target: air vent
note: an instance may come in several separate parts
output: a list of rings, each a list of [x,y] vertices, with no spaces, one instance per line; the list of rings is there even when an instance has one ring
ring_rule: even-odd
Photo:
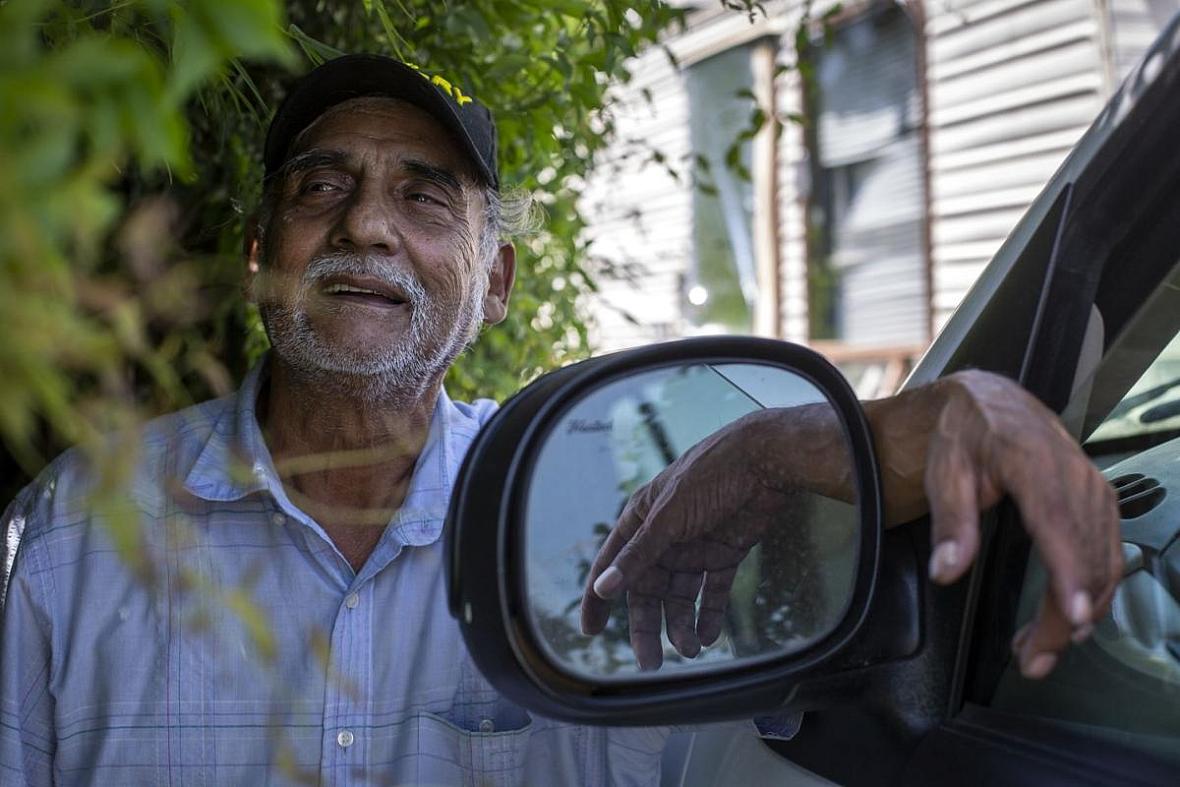
[[[1139,416],[1139,421],[1144,424],[1151,424],[1172,418],[1180,414],[1180,400],[1174,400],[1152,407],[1143,412]]]
[[[1158,506],[1166,496],[1166,491],[1156,479],[1135,473],[1114,478],[1111,482],[1117,493],[1118,505],[1122,519],[1127,520],[1142,516]]]

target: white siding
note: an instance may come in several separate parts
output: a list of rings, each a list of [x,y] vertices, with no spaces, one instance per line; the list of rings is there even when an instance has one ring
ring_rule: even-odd
[[[689,152],[688,103],[682,79],[662,50],[652,49],[632,64],[633,81],[617,91],[613,108],[618,141],[599,157],[580,204],[589,224],[587,235],[590,271],[597,274],[598,293],[591,297],[586,309],[592,318],[591,343],[596,352],[606,352],[681,334],[680,276],[690,263],[692,209],[691,190],[683,180],[677,182],[666,167],[687,173],[685,158]],[[610,276],[600,260],[607,260],[617,273]],[[656,152],[663,156],[667,167],[653,160]],[[625,269],[629,276],[616,275]]]
[[[1159,32],[1180,9],[1180,0],[1108,0],[1109,38],[1116,79],[1120,79],[1125,76],[1155,39]]]
[[[1105,86],[1093,0],[956,0],[928,4],[927,43],[930,108],[931,230],[933,241],[933,301],[937,325],[946,319],[1015,224],[1101,108]]]
[[[593,258],[610,260],[612,267],[627,266],[637,275],[631,280],[597,275],[599,293],[589,298],[585,308],[592,319],[591,346],[598,353],[685,335],[693,330],[683,316],[681,278],[692,266],[692,193],[690,187],[688,101],[683,74],[674,69],[663,50],[655,47],[632,63],[633,80],[615,90],[613,107],[618,140],[597,159],[581,204],[589,225],[587,232],[591,272],[601,269]],[[798,127],[788,123],[779,139],[778,207],[782,331],[787,338],[805,339],[807,324],[802,205],[797,182],[802,172],[802,136]],[[764,3],[769,16],[753,27],[744,16],[711,4],[692,15],[688,29],[666,40],[685,66],[761,35],[781,35],[790,25],[787,8],[798,5],[777,0]],[[788,72],[775,80],[779,114],[800,112],[797,75]],[[652,151],[660,151],[668,165],[682,174],[678,181],[650,159]],[[789,41],[780,51],[793,58]]]
[[[926,0],[929,105],[933,303],[937,326],[946,320],[1011,229],[1100,110],[1110,90],[1139,57],[1180,4],[1176,0]],[[597,325],[591,336],[596,350],[608,350],[681,335],[689,329],[682,317],[680,278],[691,267],[692,199],[687,180],[676,180],[650,158],[652,150],[662,151],[669,165],[687,175],[688,107],[683,81],[660,49],[645,53],[633,66],[634,81],[619,89],[615,111],[619,140],[601,159],[582,204],[590,221],[591,254],[637,270],[634,281],[598,277],[601,293],[587,305]],[[787,122],[778,140],[777,196],[781,333],[786,339],[806,341],[808,321],[805,216],[809,171],[800,126]],[[711,4],[694,14],[689,29],[667,40],[681,57],[691,51],[698,60],[734,45],[751,29],[745,18]],[[771,19],[763,31],[781,36],[779,63],[791,66],[797,2],[767,2]],[[783,116],[802,112],[799,76],[789,69],[775,80],[777,111]],[[896,281],[861,282],[872,297],[897,297]],[[881,325],[880,336],[902,326]]]

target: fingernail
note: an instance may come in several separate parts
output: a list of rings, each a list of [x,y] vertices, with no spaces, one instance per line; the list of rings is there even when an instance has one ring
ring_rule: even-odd
[[[1041,679],[1048,675],[1053,669],[1057,662],[1057,655],[1050,653],[1040,653],[1028,660],[1022,669],[1022,673],[1025,678],[1034,679]]]
[[[686,638],[679,638],[675,646],[678,652],[683,656],[687,658],[695,658],[701,652],[701,644],[693,638],[692,639]]]
[[[1026,626],[1020,629],[1013,638],[1012,643],[1012,651],[1014,655],[1018,655],[1029,635],[1030,629]]]
[[[623,582],[623,574],[614,566],[610,566],[600,575],[594,583],[593,588],[596,595],[605,600],[613,599],[617,594]]]
[[[1089,594],[1085,591],[1078,591],[1072,597],[1068,613],[1070,621],[1076,627],[1082,626],[1091,622],[1092,606]]]
[[[932,580],[937,580],[948,576],[958,566],[959,550],[958,544],[954,541],[944,541],[936,546],[931,556],[929,568],[929,575]]]
[[[1071,635],[1071,641],[1075,644],[1080,644],[1090,637],[1093,634],[1094,626],[1088,623],[1077,628]]]

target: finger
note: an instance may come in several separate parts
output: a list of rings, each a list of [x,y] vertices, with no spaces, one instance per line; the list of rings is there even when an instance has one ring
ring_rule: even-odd
[[[720,635],[723,627],[731,589],[736,573],[736,565],[720,570],[711,570],[707,572],[701,595],[701,603],[697,623],[697,635],[701,643],[706,646],[713,644]]]
[[[600,633],[605,627],[609,619],[612,599],[617,597],[623,588],[612,586],[613,577],[607,577],[603,582],[599,581],[616,556],[642,523],[647,509],[647,499],[646,490],[650,487],[645,487],[631,497],[614,529],[610,532],[596,555],[589,571],[581,605],[581,626],[583,634],[590,636]]]
[[[599,598],[612,599],[620,596],[624,588],[618,578],[603,576],[613,564],[619,554],[642,528],[649,515],[652,486],[649,484],[638,491],[631,497],[620,516],[615,526],[608,535],[593,562],[588,577],[588,584]]]
[[[1025,627],[1024,634],[1017,649],[1018,664],[1021,674],[1028,679],[1044,679],[1057,665],[1061,652],[1070,645],[1074,627],[1061,609],[1054,594],[1047,591],[1041,601],[1034,619]]]
[[[1088,624],[1091,628],[1108,613],[1116,591],[1122,579],[1124,567],[1124,557],[1122,545],[1121,516],[1118,507],[1116,494],[1106,479],[1095,468],[1092,473],[1095,480],[1093,497],[1091,503],[1095,525],[1100,530],[1096,540],[1099,545],[1096,549],[1096,580],[1092,590],[1093,596],[1092,615]],[[1078,641],[1077,625],[1075,622],[1075,641]]]
[[[660,640],[662,616],[660,595],[633,590],[628,593],[628,607],[630,623],[630,639],[637,663],[641,670],[657,670],[662,664],[663,658],[662,645]]]
[[[671,495],[661,494],[646,511],[646,516],[636,523],[629,519],[627,526],[632,531],[621,536],[623,542],[614,557],[593,584],[595,594],[604,598],[615,597],[639,578],[664,554],[680,532],[676,518],[668,515],[668,500]],[[624,529],[621,521],[619,530]]]
[[[978,476],[973,466],[961,450],[954,448],[949,450],[932,452],[925,476],[925,487],[930,506],[933,546],[929,568],[929,578],[940,584],[949,584],[959,579],[974,560],[979,547]]]
[[[1012,651],[1013,655],[1019,657],[1021,650],[1028,638],[1032,627],[1030,622],[1022,626],[1015,634],[1012,641]]]
[[[1050,589],[1056,600],[1056,605],[1080,637],[1105,612],[1121,574],[1121,545],[1115,547],[1119,526],[1117,507],[1107,484],[1088,462],[1080,469],[1076,463],[1053,474],[1047,490],[1043,484],[1034,492],[1027,483],[1018,485],[1013,493],[1027,528],[1032,535],[1051,579]],[[1089,477],[1082,482],[1077,481],[1079,472]]]
[[[704,576],[702,572],[688,572],[678,571],[672,573],[664,603],[666,626],[669,640],[682,656],[692,658],[698,655],[701,647],[696,628],[696,600],[701,588]]]

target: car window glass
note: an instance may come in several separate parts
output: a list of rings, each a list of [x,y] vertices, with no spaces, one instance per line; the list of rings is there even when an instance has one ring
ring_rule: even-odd
[[[1177,282],[1175,269],[1143,301],[1141,309],[1118,336],[1111,337],[1087,406],[1087,423],[1096,424],[1086,441],[1087,449],[1116,490],[1119,502],[1125,569],[1110,610],[1087,641],[1066,650],[1052,674],[1041,682],[1022,679],[1013,658],[1004,669],[991,702],[992,708],[1050,719],[1180,761],[1180,538],[1180,367],[1180,311],[1176,310]],[[1010,571],[1013,578],[1024,575],[1016,613],[1017,629],[1032,618],[1045,590],[1046,572],[1034,552],[1024,572]]]
[[[1129,318],[1108,335],[1104,355],[1083,402],[1070,402],[1070,408],[1081,406],[1085,413],[1082,433],[1089,453],[1104,467],[1180,434],[1180,420],[1173,415],[1171,402],[1180,394],[1180,387],[1171,384],[1180,377],[1180,276],[1180,260],[1173,260],[1166,270],[1161,271],[1149,291],[1122,288],[1119,276],[1103,279],[1107,286],[1097,294],[1104,319],[1114,312],[1131,312]]]
[[[1091,444],[1155,433],[1180,431],[1180,335],[1176,335],[1167,343],[1159,354],[1086,441]]]
[[[997,710],[1012,711],[1058,720],[1084,729],[1097,736],[1118,740],[1141,749],[1180,761],[1180,605],[1174,564],[1169,571],[1168,562],[1131,543],[1125,545],[1127,568],[1109,613],[1096,628],[1090,639],[1065,651],[1051,676],[1038,682],[1021,678],[1014,658],[1005,669],[991,704]],[[1032,557],[1019,604],[1018,627],[1031,619],[1045,587],[1046,573],[1037,556]],[[1172,564],[1180,557],[1180,551],[1169,556]]]

